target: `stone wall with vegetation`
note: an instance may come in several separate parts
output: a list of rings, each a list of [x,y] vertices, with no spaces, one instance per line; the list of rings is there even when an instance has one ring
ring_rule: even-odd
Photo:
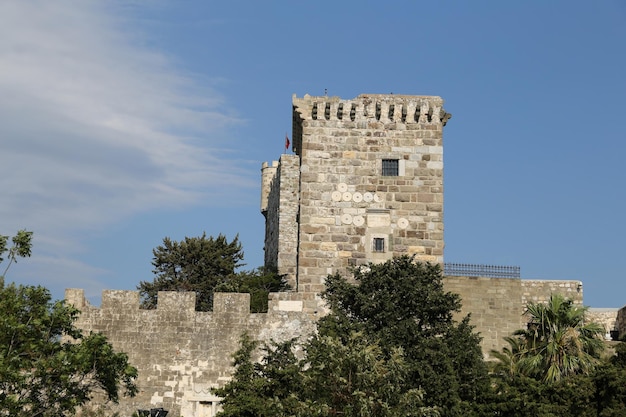
[[[246,331],[254,340],[284,340],[310,334],[314,329],[318,302],[314,294],[278,293],[270,296],[268,313],[250,314],[249,294],[215,293],[213,312],[199,312],[194,310],[196,294],[184,292],[159,292],[158,307],[153,310],[140,309],[138,291],[103,291],[101,308],[92,307],[85,299],[83,290],[67,289],[66,300],[82,311],[76,325],[87,331],[101,332],[106,335],[116,350],[127,353],[131,364],[138,368],[139,376],[137,383],[140,391],[136,398],[124,398],[115,410],[128,417],[136,410],[162,407],[170,411],[170,415],[211,415],[208,411],[217,400],[210,392],[210,388],[224,383],[231,375],[232,354],[237,350],[241,335]]]
[[[223,384],[231,375],[232,354],[237,350],[241,336],[245,331],[254,339],[265,341],[305,337],[315,330],[315,321],[326,312],[318,294],[299,292],[271,293],[267,313],[251,314],[249,294],[215,293],[213,312],[195,312],[195,294],[184,292],[159,292],[157,309],[152,310],[140,309],[139,292],[108,290],[103,292],[101,308],[91,306],[85,299],[83,289],[67,289],[65,296],[67,301],[82,311],[76,326],[87,331],[103,332],[117,350],[128,353],[130,362],[139,369],[139,395],[132,399],[123,399],[116,411],[129,416],[134,410],[162,407],[171,411],[172,415],[210,415],[209,411],[219,400],[210,393],[210,388]],[[525,281],[517,279],[505,279],[474,277],[445,277],[444,288],[460,295],[462,302],[462,314],[471,314],[471,322],[482,337],[482,349],[487,359],[492,348],[498,350],[505,346],[503,338],[525,324],[522,316]],[[557,291],[568,286],[561,286],[558,280],[542,287]]]
[[[568,298],[573,300],[575,304],[583,305],[583,285],[581,281],[575,280],[522,280],[522,307],[531,302],[536,303],[540,302],[542,303],[548,301],[552,293],[559,293]]]
[[[526,321],[523,315],[527,302],[546,302],[554,292],[574,300],[576,304],[582,304],[582,287],[578,287],[579,281],[549,281],[525,280],[509,278],[496,278],[449,276],[444,278],[444,286],[446,290],[460,295],[462,304],[462,315],[471,314],[471,322],[482,337],[482,350],[487,359],[491,350],[500,350],[507,345],[503,339],[514,331],[526,327]]]

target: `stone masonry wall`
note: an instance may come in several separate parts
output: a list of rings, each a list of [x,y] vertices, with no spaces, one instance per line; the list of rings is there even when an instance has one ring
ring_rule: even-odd
[[[612,338],[611,332],[620,330],[618,328],[617,318],[619,309],[615,308],[590,308],[587,312],[587,319],[592,322],[600,324],[604,327],[605,331],[605,340],[611,340]]]
[[[277,268],[279,273],[284,275],[293,290],[297,290],[297,244],[298,238],[299,184],[300,172],[298,155],[282,155],[279,162],[274,162],[271,166],[263,163],[262,172],[261,212],[265,217],[265,265]]]
[[[317,319],[327,313],[317,293],[287,292],[270,294],[268,313],[250,314],[248,294],[215,293],[213,312],[194,312],[195,294],[180,292],[159,292],[157,310],[140,310],[138,291],[103,291],[101,308],[92,307],[85,299],[83,290],[67,289],[65,295],[66,301],[81,310],[76,326],[87,332],[92,331],[104,333],[116,350],[128,353],[130,363],[139,369],[138,385],[140,389],[138,396],[132,399],[122,399],[119,406],[111,409],[130,416],[136,409],[164,407],[174,416],[210,416],[220,399],[210,394],[210,388],[223,384],[230,378],[232,354],[238,349],[241,333],[246,332],[257,341],[284,340],[294,337],[305,338],[314,331]],[[444,277],[444,289],[461,295],[462,315],[471,314],[471,323],[482,338],[482,350],[487,359],[492,349],[499,350],[506,345],[503,338],[524,325],[522,300],[527,282],[517,279],[503,279],[476,277]],[[557,281],[545,282],[544,287],[560,292],[568,288]]]
[[[581,281],[573,280],[522,280],[522,286],[523,290],[522,297],[522,302],[520,308],[521,310],[530,302],[537,303],[539,302],[544,303],[548,301],[552,293],[560,293],[565,297],[573,300],[576,305],[583,305],[583,287]]]
[[[422,261],[443,262],[443,156],[442,137],[443,127],[450,115],[443,110],[441,97],[422,96],[362,95],[352,100],[344,100],[337,97],[311,97],[307,95],[302,98],[294,97],[294,148],[301,159],[298,276],[298,287],[307,292],[323,291],[325,276],[337,272],[345,275],[349,268],[372,261],[380,262],[402,254],[416,255]],[[399,174],[391,176],[382,174],[383,160],[395,161]],[[383,250],[375,249],[374,240],[385,245]]]
[[[210,410],[219,399],[210,394],[210,388],[222,384],[230,378],[232,355],[238,348],[241,335],[246,331],[254,339],[268,341],[309,335],[314,329],[318,301],[315,294],[281,293],[271,295],[268,314],[251,314],[249,308],[249,294],[215,293],[213,312],[194,312],[195,294],[182,292],[159,292],[157,310],[139,309],[139,292],[131,291],[103,291],[101,308],[92,307],[85,300],[83,290],[67,289],[66,300],[82,311],[76,325],[85,331],[103,332],[115,348],[128,354],[130,363],[139,369],[138,385],[141,390],[136,398],[123,399],[115,410],[123,416],[130,416],[135,410],[162,407],[169,410],[171,416],[189,416],[212,415]]]
[[[617,314],[616,323],[615,327],[616,327],[619,333],[619,337],[620,339],[626,337],[626,306],[618,310]]]
[[[475,326],[482,338],[481,344],[484,355],[488,359],[491,350],[499,350],[506,345],[503,338],[510,335],[515,331],[523,327],[524,323],[521,310],[522,288],[521,280],[505,278],[463,277],[456,276],[444,278],[444,290],[461,295],[462,309],[462,316],[470,314],[471,324]]]
[[[483,339],[481,345],[485,358],[489,359],[491,350],[500,350],[507,345],[503,338],[512,334],[515,330],[524,328],[527,322],[523,314],[528,302],[543,303],[547,302],[552,294],[560,294],[567,298],[573,299],[576,304],[582,305],[583,296],[582,287],[580,281],[536,280],[526,280],[505,278],[466,277],[452,276],[444,277],[444,289],[460,295],[462,304],[462,315],[470,314],[472,324]],[[590,315],[590,319],[597,321],[602,317]]]

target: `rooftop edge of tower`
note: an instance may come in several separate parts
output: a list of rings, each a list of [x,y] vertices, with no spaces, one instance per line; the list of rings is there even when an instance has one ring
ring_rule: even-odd
[[[416,123],[445,124],[452,116],[443,109],[444,100],[438,96],[428,96],[381,94],[361,94],[353,99],[343,99],[339,97],[317,96],[311,96],[306,94],[300,99],[294,93],[292,100],[294,110],[302,120],[348,120],[352,121],[363,120],[389,121],[399,123]]]

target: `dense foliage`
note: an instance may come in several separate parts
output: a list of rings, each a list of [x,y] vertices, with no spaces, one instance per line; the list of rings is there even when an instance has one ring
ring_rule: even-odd
[[[0,372],[0,416],[61,416],[72,415],[77,407],[89,401],[94,394],[99,393],[109,400],[117,402],[121,394],[134,395],[137,390],[134,381],[137,375],[136,369],[129,365],[126,354],[116,352],[101,333],[85,335],[73,325],[79,311],[61,301],[53,302],[49,291],[43,287],[5,284],[4,279],[0,279]],[[18,233],[10,248],[6,247],[7,239],[1,239],[0,255],[8,251],[10,263],[17,257],[30,256],[32,232]]]
[[[505,340],[510,344],[500,352],[491,352],[499,360],[494,366],[494,382],[491,397],[477,407],[484,416],[548,417],[555,416],[603,417],[614,416],[626,416],[626,345],[620,343],[615,346],[616,354],[603,356],[604,342],[600,339],[605,330],[596,323],[585,321],[586,308],[574,305],[572,301],[554,293],[548,303],[532,303],[527,306],[526,313],[529,322],[526,329],[520,329]]]
[[[513,336],[505,339],[511,345],[501,352],[491,352],[501,361],[497,369],[503,372],[516,373],[546,382],[556,382],[568,376],[578,374],[588,374],[599,362],[600,356],[604,349],[602,338],[605,329],[597,323],[585,322],[586,307],[574,305],[572,300],[566,299],[561,294],[553,294],[547,303],[530,303],[524,312],[528,319],[527,328],[516,331]]]
[[[435,265],[415,263],[411,258],[403,257],[354,271],[356,285],[337,275],[327,277],[327,288],[323,296],[331,310],[330,314],[319,320],[317,333],[305,342],[289,341],[260,345],[246,337],[234,358],[235,374],[233,379],[216,393],[224,398],[222,417],[247,416],[385,416],[561,417],[626,417],[626,343],[614,343],[614,353],[602,354],[604,343],[600,338],[602,327],[585,320],[585,309],[556,294],[545,304],[529,304],[526,311],[529,326],[508,337],[509,347],[493,354],[500,360],[490,364],[491,372],[487,375],[479,346],[479,339],[465,317],[455,321],[460,305],[458,296],[444,291],[440,268]]]
[[[180,242],[174,241],[167,237],[163,239],[163,244],[153,250],[153,271],[156,276],[153,281],[142,281],[137,287],[142,297],[143,308],[156,308],[158,291],[192,291],[196,293],[196,311],[212,311],[213,291],[247,292],[251,294],[251,312],[267,311],[267,293],[287,289],[287,284],[276,272],[261,268],[253,271],[236,272],[242,265],[244,254],[237,236],[230,242],[221,234],[217,237],[207,237],[204,232],[201,237],[186,237]]]
[[[400,257],[379,265],[371,264],[366,268],[353,271],[356,285],[337,275],[327,277],[327,289],[323,295],[332,312],[319,321],[317,334],[304,344],[302,358],[298,360],[293,352],[294,342],[264,346],[261,363],[251,361],[254,344],[246,338],[235,359],[236,372],[233,380],[216,393],[225,398],[223,416],[317,415],[374,416],[466,416],[473,402],[488,388],[488,379],[477,336],[469,325],[467,317],[458,323],[452,317],[460,308],[459,296],[443,291],[441,271],[438,265],[421,264],[408,257]]]
[[[616,353],[601,360],[593,369],[585,373],[572,374],[564,377],[557,381],[545,381],[516,373],[508,375],[498,374],[494,381],[493,389],[489,399],[476,405],[476,415],[483,416],[524,417],[548,417],[563,416],[586,417],[626,417],[626,345],[622,342],[616,345]]]

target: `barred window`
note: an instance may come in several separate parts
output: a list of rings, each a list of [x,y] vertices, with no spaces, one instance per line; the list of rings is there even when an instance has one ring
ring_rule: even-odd
[[[373,241],[373,252],[384,252],[385,250],[385,239],[383,238],[374,238]]]
[[[398,159],[383,159],[382,162],[382,175],[385,176],[398,176],[399,174],[399,163]]]

